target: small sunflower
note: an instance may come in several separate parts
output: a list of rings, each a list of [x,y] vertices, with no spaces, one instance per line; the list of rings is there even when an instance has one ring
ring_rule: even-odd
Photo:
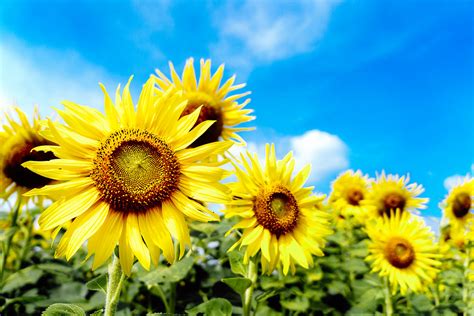
[[[369,210],[367,206],[363,204],[364,199],[368,196],[368,190],[369,180],[367,175],[364,176],[360,170],[356,171],[348,170],[339,176],[332,184],[332,191],[329,200],[330,205],[335,215],[340,215],[344,218],[352,216],[359,222],[363,222]]]
[[[438,248],[434,241],[434,235],[421,219],[412,215],[408,212],[401,212],[398,210],[389,217],[385,214],[374,221],[369,223],[367,227],[367,232],[371,241],[369,245],[370,254],[366,259],[372,262],[372,272],[378,272],[382,276],[387,276],[392,288],[392,292],[396,292],[399,287],[402,295],[406,293],[409,288],[414,292],[419,292],[424,288],[421,286],[431,283],[438,271],[437,267],[442,263],[436,259],[442,257],[439,254]]]
[[[449,221],[452,225],[457,227],[465,225],[470,219],[474,218],[473,210],[474,208],[474,178],[466,177],[452,189],[441,204],[440,206],[443,210],[444,215]]]
[[[415,183],[409,184],[409,176],[387,175],[383,171],[372,184],[369,190],[369,194],[363,204],[371,208],[374,217],[379,217],[384,215],[390,216],[392,212],[398,209],[403,212],[406,211],[414,211],[426,208],[425,204],[428,202],[428,198],[419,198],[418,196],[425,191],[422,186]]]
[[[42,128],[40,122],[40,116],[37,108],[35,108],[32,123],[29,122],[25,113],[18,107],[14,107],[14,110],[18,116],[20,122],[16,122],[7,112],[5,115],[6,123],[0,133],[0,198],[6,200],[15,192],[20,195],[34,188],[39,188],[51,183],[51,179],[37,174],[22,166],[23,163],[29,161],[47,161],[56,158],[51,151],[45,151],[34,150],[35,147],[43,145],[49,145],[53,144],[38,133]]]
[[[243,108],[251,101],[248,99],[239,104],[238,100],[250,94],[250,92],[228,95],[231,92],[244,88],[245,84],[234,85],[235,75],[226,81],[221,85],[224,69],[224,64],[220,65],[215,73],[211,76],[211,61],[201,59],[199,80],[197,82],[194,66],[194,60],[191,58],[187,60],[183,71],[182,78],[177,74],[172,63],[169,63],[172,81],[160,71],[156,70],[158,76],[156,80],[159,89],[157,89],[158,93],[162,93],[172,87],[175,89],[183,92],[183,96],[188,102],[186,107],[182,114],[183,116],[192,112],[197,108],[202,106],[196,125],[206,120],[213,120],[216,122],[191,145],[193,147],[217,141],[221,138],[225,140],[232,140],[238,143],[245,144],[244,140],[236,132],[251,130],[253,128],[234,127],[240,124],[253,120],[255,117],[247,115],[253,112],[253,110]]]
[[[318,209],[325,196],[316,196],[312,194],[313,187],[302,187],[310,173],[310,165],[305,166],[292,180],[292,175],[295,163],[291,153],[287,154],[282,160],[276,161],[274,145],[266,144],[266,166],[263,170],[256,154],[246,152],[247,158],[241,153],[241,162],[243,169],[234,163],[237,178],[237,182],[231,184],[233,199],[224,212],[226,217],[239,216],[241,219],[227,234],[236,229],[243,229],[243,236],[231,247],[230,251],[239,245],[246,246],[244,261],[246,263],[261,250],[261,260],[262,272],[270,273],[278,266],[282,266],[285,276],[290,269],[295,272],[295,263],[307,269],[313,262],[312,255],[323,256],[321,249],[325,242],[324,238],[331,233],[328,216],[325,212]]]
[[[65,110],[57,110],[66,124],[48,122],[48,129],[42,133],[47,139],[59,145],[42,147],[51,151],[59,158],[45,162],[28,162],[24,165],[40,175],[60,181],[60,183],[29,191],[28,195],[55,195],[59,199],[42,213],[39,222],[43,229],[48,230],[66,226],[72,220],[58,246],[56,256],[65,256],[69,260],[87,239],[89,257],[94,254],[93,268],[100,266],[110,257],[118,243],[121,266],[126,274],[130,275],[135,256],[145,269],[149,269],[151,260],[156,266],[161,252],[169,262],[175,261],[173,237],[179,243],[180,257],[184,255],[185,246],[191,243],[186,219],[205,221],[217,220],[218,216],[196,201],[224,203],[229,201],[229,189],[219,182],[225,174],[224,170],[215,164],[204,162],[209,156],[220,155],[231,146],[231,142],[216,142],[194,148],[187,148],[212,125],[213,121],[206,121],[194,126],[200,114],[200,108],[185,116],[181,115],[186,106],[179,94],[169,91],[157,97],[153,94],[154,80],[150,78],[143,87],[136,110],[129,91],[130,80],[121,95],[117,89],[115,105],[102,85],[105,98],[105,116],[95,109],[70,102],[64,102]]]

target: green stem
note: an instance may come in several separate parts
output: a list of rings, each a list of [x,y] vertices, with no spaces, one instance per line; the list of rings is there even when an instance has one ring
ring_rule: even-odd
[[[117,305],[119,301],[120,294],[123,282],[125,278],[121,268],[119,259],[113,254],[113,261],[109,264],[108,269],[108,280],[106,297],[105,308],[104,316],[110,316],[115,315]]]
[[[250,279],[252,283],[249,288],[245,291],[243,301],[243,316],[250,316],[251,311],[252,307],[252,298],[255,285],[257,278],[257,265],[254,260],[255,259],[250,259],[249,262],[247,274],[247,278]]]
[[[152,286],[156,288],[161,299],[165,307],[166,312],[169,313],[170,308],[169,307],[168,301],[164,292],[163,291],[162,287],[158,284],[155,284]]]
[[[25,260],[27,254],[29,250],[32,237],[32,233],[34,222],[34,218],[29,216],[28,217],[28,226],[26,231],[25,242],[23,247],[21,251],[19,259],[17,263],[17,269],[20,269],[24,260]]]
[[[467,316],[469,311],[471,310],[470,305],[471,301],[469,297],[470,295],[469,291],[470,289],[469,272],[470,260],[470,254],[471,250],[466,246],[466,251],[464,262],[464,278],[462,294],[462,299],[465,304],[465,310],[463,314],[465,316]]]
[[[3,279],[4,275],[5,267],[7,263],[8,256],[10,251],[13,238],[16,232],[12,233],[12,235],[11,233],[6,242],[5,250],[2,259],[2,263],[0,269],[0,284],[3,284]],[[20,194],[17,198],[16,204],[14,209],[13,212],[12,216],[10,229],[14,229],[18,227],[18,223],[17,222],[19,214],[19,212],[21,204],[21,197]]]
[[[393,314],[393,309],[390,290],[388,279],[387,277],[384,277],[384,287],[385,305],[385,311],[387,316],[392,316]]]

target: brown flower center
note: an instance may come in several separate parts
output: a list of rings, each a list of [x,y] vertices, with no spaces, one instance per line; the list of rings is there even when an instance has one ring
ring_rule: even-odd
[[[5,161],[3,171],[4,175],[20,186],[30,189],[43,187],[45,185],[49,184],[52,180],[37,174],[22,166],[21,164],[28,161],[48,161],[56,158],[52,152],[47,152],[31,150],[34,148],[41,145],[49,145],[53,143],[45,141],[43,142],[38,141],[34,142],[29,142],[18,144],[12,148]]]
[[[299,214],[299,210],[296,199],[290,191],[281,185],[276,185],[268,190],[262,189],[257,196],[254,205],[254,210],[258,223],[275,235],[280,236],[292,231],[296,227]]]
[[[468,214],[470,210],[472,201],[470,195],[464,192],[460,192],[455,198],[452,206],[453,214],[458,218],[462,218]]]
[[[385,258],[395,267],[402,269],[409,267],[415,259],[415,253],[413,247],[409,241],[403,238],[399,237],[392,237],[387,243],[385,247]]]
[[[214,124],[213,124],[197,139],[189,147],[198,147],[198,146],[217,141],[221,135],[223,130],[223,122],[222,113],[220,109],[213,106],[207,102],[195,101],[189,101],[186,107],[181,116],[187,115],[193,112],[202,105],[202,107],[198,118],[195,124],[195,126],[207,120],[215,120]]]
[[[354,206],[358,206],[360,201],[363,200],[364,197],[362,191],[358,189],[349,189],[347,193],[347,199],[348,203]]]
[[[159,205],[165,200],[178,188],[180,173],[180,165],[174,153],[164,141],[156,136],[144,130],[134,129],[124,129],[113,133],[103,142],[97,152],[91,176],[103,199],[116,210],[126,212],[135,212],[144,211],[152,207]]]
[[[398,209],[402,212],[403,211],[406,204],[406,202],[405,198],[401,195],[397,193],[391,193],[387,195],[386,195],[383,201],[383,209],[379,211],[380,215],[386,214],[389,218],[391,214],[392,209],[394,211]]]

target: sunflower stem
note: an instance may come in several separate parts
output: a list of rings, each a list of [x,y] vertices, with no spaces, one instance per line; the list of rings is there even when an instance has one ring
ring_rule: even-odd
[[[15,232],[11,233],[6,242],[4,250],[4,253],[2,257],[2,263],[0,269],[0,285],[4,284],[3,283],[4,274],[5,268],[11,247],[12,242],[14,236],[16,232],[14,231]],[[18,223],[17,222],[21,205],[21,197],[22,196],[18,195],[15,207],[13,210],[10,229],[14,230],[18,227]]]
[[[125,278],[121,268],[119,259],[113,254],[113,261],[109,264],[108,269],[108,278],[106,298],[104,316],[110,316],[115,315],[117,305],[119,301],[120,294],[123,282]]]
[[[245,291],[243,299],[243,316],[250,316],[252,307],[252,298],[255,285],[257,278],[257,265],[254,260],[253,258],[249,260],[249,262],[247,272],[247,278],[251,280],[251,284],[249,288]]]
[[[22,264],[26,257],[29,250],[32,237],[32,232],[34,224],[34,217],[30,215],[28,211],[27,213],[28,219],[27,218],[28,226],[26,232],[25,241],[24,245],[21,251],[19,259],[17,263],[17,270],[21,269]]]
[[[392,316],[393,314],[393,308],[392,303],[390,290],[388,278],[386,277],[384,277],[384,287],[385,305],[385,311],[387,316]]]
[[[469,275],[470,257],[471,249],[468,247],[469,243],[466,247],[465,251],[464,266],[464,279],[462,293],[462,299],[465,304],[465,310],[463,314],[463,316],[467,316],[470,310],[471,301],[470,296],[470,284]]]

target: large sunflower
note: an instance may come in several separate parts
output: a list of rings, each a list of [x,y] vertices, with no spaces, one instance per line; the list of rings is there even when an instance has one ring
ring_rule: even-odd
[[[348,170],[340,175],[332,184],[332,191],[329,200],[330,205],[335,215],[337,216],[341,215],[345,218],[352,216],[359,222],[363,222],[369,210],[367,206],[363,204],[364,199],[368,196],[368,190],[369,180],[367,175],[363,175],[361,171],[359,170],[355,172],[352,170]]]
[[[261,260],[262,272],[270,273],[278,266],[282,266],[284,275],[291,269],[294,273],[296,263],[307,269],[313,262],[312,255],[324,256],[321,248],[325,242],[324,237],[331,233],[327,214],[318,209],[325,196],[316,196],[312,194],[313,187],[302,187],[310,173],[310,166],[305,166],[292,180],[292,175],[295,163],[291,153],[287,154],[282,160],[277,161],[274,146],[266,144],[266,166],[263,170],[256,154],[246,153],[247,157],[242,154],[241,159],[242,168],[234,164],[237,178],[237,182],[231,184],[233,199],[224,212],[226,217],[239,216],[241,219],[228,233],[236,229],[243,229],[243,235],[231,248],[246,246],[244,258],[245,263],[261,249]]]
[[[95,109],[64,101],[65,109],[58,112],[66,124],[48,122],[49,129],[44,132],[45,137],[59,145],[40,148],[53,151],[58,158],[47,162],[28,162],[23,165],[42,175],[62,182],[30,191],[28,195],[54,195],[60,198],[41,214],[39,222],[42,228],[47,230],[64,225],[73,220],[59,243],[56,255],[71,258],[87,239],[89,256],[94,254],[93,268],[100,266],[110,257],[117,243],[119,247],[120,262],[125,273],[129,275],[135,256],[145,269],[150,268],[150,259],[156,265],[161,252],[170,263],[175,260],[173,238],[180,244],[180,258],[190,241],[186,218],[204,221],[217,220],[218,216],[196,201],[223,203],[229,200],[228,188],[219,183],[225,171],[215,164],[203,162],[209,156],[221,154],[230,147],[231,142],[217,142],[194,148],[187,148],[212,125],[213,121],[206,121],[193,128],[199,115],[200,108],[185,117],[181,115],[186,106],[178,94],[168,91],[157,98],[153,93],[154,80],[149,79],[144,86],[135,111],[129,89],[130,80],[121,97],[117,89],[115,105],[102,85],[105,97],[105,116]]]
[[[20,195],[32,189],[41,187],[52,182],[50,178],[44,177],[33,172],[23,167],[22,163],[29,161],[46,161],[55,158],[54,154],[49,151],[45,152],[36,150],[34,148],[41,145],[48,145],[53,144],[38,133],[42,128],[40,122],[40,116],[36,107],[31,124],[25,113],[19,108],[15,106],[14,110],[18,116],[19,122],[12,119],[11,115],[5,112],[5,118],[7,122],[0,132],[0,198],[6,200],[15,192]]]
[[[215,123],[192,144],[192,147],[216,141],[222,138],[225,140],[232,140],[238,143],[246,144],[243,140],[236,132],[250,130],[253,128],[234,127],[237,125],[253,120],[255,117],[247,115],[253,112],[252,110],[243,108],[251,101],[248,99],[239,104],[238,100],[250,94],[250,92],[228,95],[231,92],[244,88],[245,84],[234,85],[235,75],[230,78],[221,85],[224,69],[224,64],[220,65],[215,73],[211,76],[211,61],[201,59],[199,80],[197,82],[194,66],[194,61],[192,57],[187,60],[183,71],[182,78],[177,74],[172,63],[169,63],[171,74],[171,80],[159,70],[156,70],[158,77],[156,81],[159,88],[157,93],[162,93],[172,87],[175,89],[183,92],[183,96],[188,102],[187,106],[183,112],[183,115],[193,112],[198,107],[203,106],[196,124],[206,120],[215,120]]]
[[[467,221],[474,217],[474,215],[472,211],[474,207],[474,178],[466,177],[452,189],[446,197],[444,201],[440,205],[443,210],[444,215],[454,227],[464,226]]]
[[[426,198],[419,198],[418,196],[425,191],[422,186],[415,183],[409,184],[409,176],[386,175],[383,171],[372,184],[369,189],[369,193],[366,199],[362,204],[369,206],[372,210],[372,216],[377,217],[384,215],[390,216],[393,211],[398,209],[402,211],[413,211],[426,208],[425,204],[429,200]]]
[[[420,218],[412,215],[408,212],[401,212],[398,210],[389,217],[384,214],[367,225],[367,232],[371,240],[369,247],[370,254],[367,258],[368,261],[372,261],[372,272],[378,272],[382,276],[387,276],[392,288],[392,292],[396,292],[399,287],[403,296],[409,289],[415,292],[420,292],[423,288],[422,286],[432,282],[438,270],[437,267],[441,264],[437,259],[441,257],[435,243],[433,234]]]

